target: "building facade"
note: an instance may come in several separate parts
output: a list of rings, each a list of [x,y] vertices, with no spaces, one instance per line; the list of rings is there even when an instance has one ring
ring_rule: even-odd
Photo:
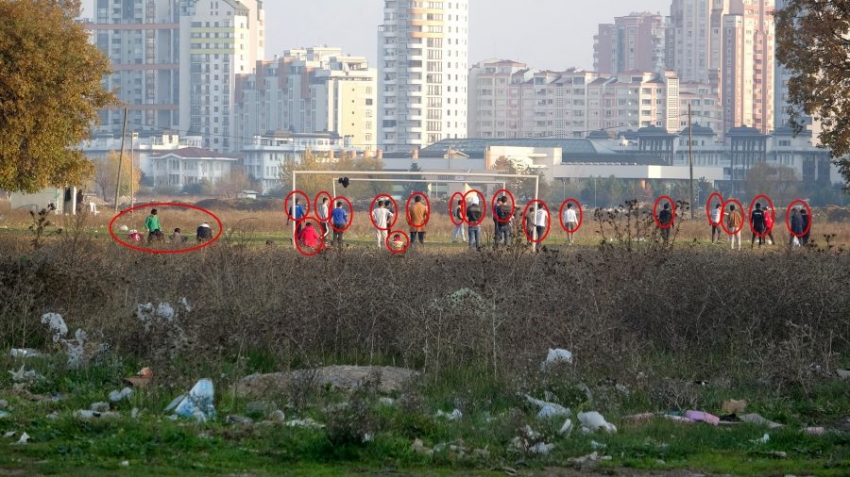
[[[206,181],[212,184],[228,179],[232,171],[239,166],[239,157],[234,155],[227,155],[205,149],[190,147],[175,150],[152,156],[151,161],[153,169],[153,187],[159,187],[167,185],[181,187]]]
[[[236,95],[237,127],[242,147],[253,144],[253,137],[272,131],[289,131],[303,133],[327,131],[348,139],[350,143],[366,149],[376,149],[377,133],[377,84],[375,68],[369,68],[365,58],[344,55],[339,48],[314,47],[316,48],[286,50],[282,56],[274,60],[258,62],[254,73],[237,76]]]
[[[469,0],[442,1],[386,0],[384,4],[384,23],[379,27],[378,56],[378,101],[379,109],[378,140],[379,148],[389,151],[416,149],[443,139],[465,137],[467,129],[467,97]]]
[[[598,34],[594,36],[594,70],[602,75],[615,75],[622,72],[635,71],[649,71],[660,72],[666,70],[666,22],[664,17],[659,14],[652,14],[648,12],[643,12],[621,17],[615,17],[614,24],[599,24]]]

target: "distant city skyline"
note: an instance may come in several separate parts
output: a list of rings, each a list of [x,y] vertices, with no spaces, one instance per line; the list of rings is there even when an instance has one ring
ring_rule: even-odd
[[[606,0],[602,2],[581,2],[573,0],[470,0],[470,40],[469,65],[491,58],[508,59],[523,62],[533,67],[556,70],[576,67],[593,70],[593,37],[597,32],[599,23],[612,23],[615,17],[643,11],[669,16],[671,0]],[[343,48],[347,54],[365,56],[374,66],[377,56],[378,25],[383,23],[383,0],[313,0],[309,2],[292,2],[284,0],[264,1],[266,20],[266,57],[271,58],[282,53],[284,49],[325,45]],[[84,18],[94,18],[94,0],[84,0]]]

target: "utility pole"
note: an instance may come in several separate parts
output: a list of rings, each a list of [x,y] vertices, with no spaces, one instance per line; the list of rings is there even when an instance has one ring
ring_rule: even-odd
[[[115,195],[114,211],[117,215],[118,209],[118,203],[120,184],[121,172],[123,160],[125,140],[126,136],[127,121],[128,117],[128,110],[125,106],[124,111],[124,115],[122,131],[121,151],[120,151]]]
[[[131,152],[130,185],[130,204],[131,210],[134,205],[134,195],[135,191],[134,180],[135,158],[134,149],[134,145],[137,133],[133,130],[131,133]]]
[[[690,198],[688,202],[695,201],[694,188],[693,159],[693,150],[692,127],[692,122],[691,105],[689,102],[688,107],[688,122],[689,154],[690,183]],[[694,210],[697,204],[693,203],[690,208],[691,215],[691,219],[694,219]]]

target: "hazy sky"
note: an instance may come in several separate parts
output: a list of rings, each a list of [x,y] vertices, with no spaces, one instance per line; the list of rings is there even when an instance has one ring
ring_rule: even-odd
[[[534,67],[557,70],[574,66],[591,69],[593,65],[593,37],[599,23],[613,22],[613,16],[623,16],[635,11],[647,11],[669,15],[670,0],[470,0],[470,65],[485,59],[496,57],[524,62]],[[383,0],[266,0],[266,57],[270,58],[288,48],[321,45],[342,47],[349,54],[366,56],[374,67],[377,51],[377,27],[383,20]],[[84,5],[91,13],[95,0],[84,0]]]

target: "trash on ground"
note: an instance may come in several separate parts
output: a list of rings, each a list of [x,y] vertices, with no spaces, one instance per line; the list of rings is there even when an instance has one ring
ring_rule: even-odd
[[[578,413],[578,419],[582,426],[582,431],[587,432],[592,432],[598,430],[603,430],[610,433],[615,433],[617,430],[616,426],[606,421],[602,415],[594,410],[590,412],[582,413]]]
[[[129,467],[130,464],[129,461],[125,460],[120,463],[120,465],[123,467]]]
[[[662,415],[663,418],[675,421],[676,422],[691,424],[695,423],[696,421],[680,415],[672,414],[667,413]]]
[[[41,324],[48,324],[49,331],[53,334],[52,338],[54,343],[58,343],[61,338],[67,335],[68,331],[68,327],[60,314],[54,313],[46,313],[41,318]]]
[[[45,377],[36,371],[31,369],[32,370],[25,370],[25,365],[21,365],[20,369],[17,371],[7,371],[12,376],[12,380],[17,383],[32,383],[40,381],[45,380]]]
[[[55,420],[59,418],[59,414],[57,412],[53,412],[49,414],[45,417],[49,420]]]
[[[174,409],[176,415],[187,418],[194,418],[201,422],[215,419],[216,413],[214,406],[214,386],[211,380],[207,379],[202,379],[197,382],[186,396],[178,403]],[[169,407],[174,404],[173,400]]]
[[[591,443],[591,449],[594,450],[604,449],[608,446],[606,444],[597,442],[592,440]]]
[[[546,359],[541,365],[541,369],[544,370],[548,367],[559,363],[563,363],[572,364],[573,360],[571,352],[567,350],[558,348],[554,349],[550,348]]]
[[[286,426],[291,427],[299,427],[315,429],[320,429],[326,427],[323,425],[318,423],[309,417],[304,419],[299,419],[293,420],[286,422]]]
[[[824,427],[808,427],[803,430],[804,433],[812,435],[822,435],[826,432]]]
[[[140,414],[140,410],[137,408],[133,408],[131,411],[131,417],[132,419],[136,419],[138,418]]]
[[[733,414],[735,415],[743,413],[749,401],[744,400],[740,400],[730,399],[723,402],[722,407],[722,411],[726,414]]]
[[[86,420],[90,419],[107,418],[119,418],[121,413],[109,411],[103,412],[88,410],[79,410],[74,412],[74,417],[80,419]]]
[[[567,416],[571,415],[571,410],[558,404],[536,399],[525,393],[525,397],[529,403],[537,406],[541,409],[536,416],[540,419],[544,419],[555,416]]]
[[[451,413],[447,413],[441,410],[437,411],[435,416],[439,418],[443,417],[449,420],[458,420],[462,418],[462,413],[459,409],[454,409]]]
[[[718,425],[720,421],[719,417],[713,415],[709,413],[702,411],[688,410],[685,414],[684,418],[690,419],[697,422],[704,422],[713,425]]]
[[[95,403],[94,403],[90,406],[90,410],[101,413],[106,412],[110,410],[110,406],[109,403],[103,402],[97,402]]]
[[[75,340],[62,340],[67,349],[67,365],[69,369],[77,369],[85,364],[85,346],[88,339],[87,333],[81,329],[77,329],[75,333]]]
[[[5,432],[3,436],[5,440],[6,439],[10,439],[13,438],[16,433],[16,431],[7,431],[9,432]]]
[[[769,420],[756,413],[752,413],[748,414],[745,414],[737,417],[742,421],[753,424],[762,425],[772,429],[775,428],[783,427],[783,425]]]
[[[225,419],[225,423],[231,424],[248,425],[253,424],[254,420],[249,417],[238,415],[228,415]]]
[[[416,438],[411,446],[411,450],[416,453],[429,455],[433,455],[433,450],[425,446],[422,440],[418,438]]]
[[[142,388],[148,386],[151,382],[153,378],[153,373],[151,368],[146,367],[142,368],[136,376],[128,377],[123,379],[123,382],[132,386]]]
[[[6,400],[0,399],[0,409],[6,408],[8,407],[8,403]]]
[[[844,369],[837,369],[836,372],[839,377],[843,379],[850,379],[850,370]]]
[[[16,443],[18,445],[25,445],[27,444],[30,437],[26,432],[24,432]]]
[[[545,455],[555,448],[555,444],[551,443],[547,444],[543,442],[540,442],[528,448],[530,453]]]
[[[769,442],[770,438],[769,434],[765,433],[761,438],[751,440],[751,442],[755,443],[756,444],[764,444]]]
[[[132,395],[133,391],[131,387],[126,387],[119,391],[114,391],[110,392],[109,397],[110,402],[116,403]]]
[[[10,356],[13,358],[25,358],[38,357],[43,356],[41,352],[35,349],[29,348],[12,348],[10,351]]]
[[[768,456],[780,459],[784,459],[787,458],[787,453],[783,451],[772,451],[767,453]]]
[[[564,435],[568,435],[572,432],[573,426],[572,420],[568,418],[564,423],[560,429],[558,434]]]
[[[378,401],[380,404],[388,406],[393,406],[395,402],[393,398],[387,397],[380,397]]]
[[[270,420],[274,421],[275,422],[284,422],[285,420],[285,416],[284,412],[280,410],[276,410],[270,414]]]
[[[4,418],[8,416],[12,416],[10,415],[12,414],[6,411],[0,410],[0,419]]]
[[[628,416],[624,419],[631,420],[649,420],[655,417],[655,413],[649,412],[645,413],[642,413]]]

